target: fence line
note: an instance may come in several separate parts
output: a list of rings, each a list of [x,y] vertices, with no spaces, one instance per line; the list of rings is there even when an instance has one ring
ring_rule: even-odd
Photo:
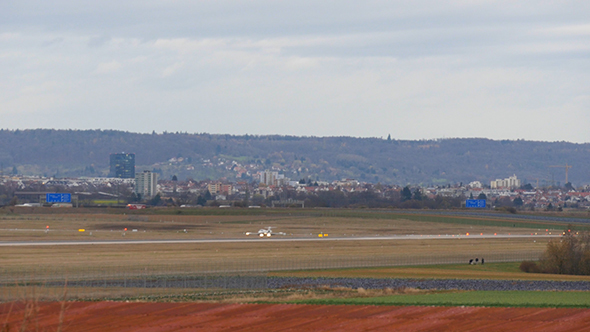
[[[71,284],[83,286],[85,281],[94,287],[98,286],[98,280],[102,280],[104,286],[109,287],[109,280],[123,280],[123,287],[127,286],[125,280],[157,278],[163,280],[179,276],[185,278],[192,276],[199,277],[210,275],[244,275],[263,274],[274,271],[331,269],[348,268],[359,268],[445,264],[467,264],[470,259],[484,258],[487,263],[498,262],[510,262],[528,260],[537,260],[541,255],[543,251],[527,251],[529,252],[506,253],[506,252],[482,254],[456,254],[434,253],[427,255],[365,256],[351,256],[328,257],[277,258],[260,256],[247,260],[204,260],[187,263],[158,264],[141,266],[125,265],[84,266],[66,268],[58,266],[30,268],[0,267],[0,285],[21,284],[45,284],[67,280]]]
[[[273,277],[268,277],[268,272],[276,271],[382,267],[430,265],[439,264],[468,264],[469,260],[477,257],[469,254],[454,254],[434,253],[430,255],[365,256],[329,257],[311,257],[282,259],[274,258],[256,258],[245,261],[198,261],[190,263],[176,263],[139,266],[127,265],[115,265],[72,267],[67,269],[58,266],[29,268],[0,267],[0,302],[19,300],[30,297],[25,292],[38,292],[44,299],[57,300],[62,297],[64,288],[67,283],[68,295],[78,298],[83,290],[98,289],[104,292],[125,289],[139,291],[143,294],[155,294],[161,290],[168,292],[173,289],[236,290],[251,290],[268,289]],[[530,251],[513,253],[503,252],[486,254],[477,258],[484,258],[486,263],[537,260],[543,251]]]

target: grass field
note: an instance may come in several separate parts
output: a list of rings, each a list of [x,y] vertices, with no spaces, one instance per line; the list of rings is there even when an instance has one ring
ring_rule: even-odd
[[[530,229],[542,229],[551,228],[558,224],[560,229],[568,222],[553,222],[542,220],[534,220],[535,216],[544,216],[564,218],[581,218],[590,220],[590,213],[586,211],[574,211],[557,213],[553,212],[538,212],[534,213],[520,212],[534,218],[530,220],[516,218],[510,214],[493,211],[485,211],[488,215],[481,217],[470,215],[449,215],[437,214],[435,210],[430,215],[427,210],[417,214],[413,211],[395,210],[391,211],[383,210],[343,209],[296,209],[289,210],[289,214],[318,218],[340,217],[345,218],[359,218],[367,220],[376,219],[404,219],[414,221],[473,225],[499,227],[505,226]],[[285,214],[285,210],[277,209],[182,209],[178,210],[170,209],[153,209],[150,213],[162,215],[178,214],[191,215],[277,215]],[[577,224],[578,230],[590,230],[590,225],[584,224]]]
[[[93,199],[92,204],[101,205],[112,205],[121,204],[116,199],[110,200],[102,199],[104,200],[94,200]]]
[[[413,289],[358,289],[325,287],[297,289],[272,289],[250,290],[163,288],[71,287],[67,291],[67,298],[71,300],[98,300],[164,302],[192,302],[197,301],[239,303],[296,303],[332,305],[336,304],[359,305],[397,305],[519,307],[575,307],[586,308],[590,307],[590,292],[518,291],[440,291]],[[289,271],[269,274],[276,276],[367,277],[392,278],[435,278],[539,280],[559,280],[563,281],[590,280],[589,276],[567,276],[559,275],[527,274],[518,270],[518,263],[493,263],[482,266],[454,265],[442,265],[411,267],[352,269],[317,271]],[[63,298],[64,288],[41,285],[3,287],[0,294],[3,301],[33,298],[40,300],[59,300]]]
[[[13,212],[0,211],[0,241],[152,239],[246,238],[245,234],[271,225],[275,231],[287,233],[286,237],[316,238],[320,232],[333,237],[353,238],[361,236],[424,235],[424,240],[320,241],[270,242],[260,239],[246,243],[136,244],[68,246],[43,246],[3,247],[0,253],[0,276],[13,275],[18,281],[32,276],[52,276],[58,279],[88,276],[117,276],[138,273],[204,273],[210,271],[275,271],[269,275],[284,276],[406,278],[448,278],[562,280],[590,280],[588,277],[526,274],[518,270],[518,263],[488,264],[495,260],[503,261],[538,258],[547,245],[549,238],[507,239],[498,238],[484,239],[450,237],[455,235],[476,234],[559,234],[566,225],[562,223],[528,220],[512,220],[509,216],[491,217],[420,215],[398,212],[351,210],[210,209],[182,210],[153,209],[138,212],[119,209],[102,209],[92,210],[35,208],[31,209],[17,209]],[[351,297],[350,291],[327,291],[321,297]],[[468,258],[485,257],[488,265],[467,266]],[[111,289],[113,298],[129,291]],[[295,291],[285,297],[300,297],[301,293]],[[319,297],[316,293],[306,297]],[[109,290],[99,290],[108,295]]]
[[[117,245],[19,247],[3,247],[0,253],[0,268],[5,272],[21,270],[42,273],[58,266],[68,273],[83,273],[102,267],[116,270],[121,267],[138,268],[148,265],[155,269],[168,270],[171,265],[184,265],[181,270],[196,266],[206,269],[292,270],[309,268],[318,269],[352,266],[381,266],[450,263],[457,257],[471,258],[486,256],[491,263],[493,257],[509,260],[525,253],[535,259],[544,250],[548,239],[457,239],[450,236],[470,234],[537,234],[559,233],[563,225],[556,224],[546,229],[518,228],[509,220],[487,220],[491,225],[483,225],[484,218],[439,216],[422,216],[353,210],[272,210],[232,209],[228,214],[226,210],[204,209],[186,211],[203,214],[186,214],[185,210],[180,210],[183,214],[163,214],[174,210],[148,210],[146,214],[133,211],[105,209],[88,210],[24,209],[18,214],[0,214],[0,241],[103,240],[123,239],[130,240],[161,239],[245,238],[245,232],[271,226],[277,231],[287,233],[286,237],[316,238],[320,232],[333,237],[345,237],[425,234],[424,240],[385,241],[328,241],[268,243],[263,239],[249,243]],[[364,272],[363,274],[392,275],[384,270]],[[415,221],[417,217],[430,219],[430,221]],[[433,240],[426,235],[445,238]]]
[[[51,214],[46,213],[48,208],[42,209],[36,208],[44,214],[34,214],[32,209],[25,214],[0,215],[0,241],[53,240],[70,240],[120,239],[124,236],[135,239],[240,238],[247,232],[257,231],[261,228],[271,226],[277,231],[286,233],[292,237],[316,237],[320,233],[326,233],[334,237],[403,235],[421,234],[426,235],[489,234],[554,234],[559,233],[567,226],[559,223],[544,223],[516,221],[499,219],[456,216],[422,215],[346,211],[285,213],[279,214],[271,209],[267,214],[249,214],[250,210],[243,209],[244,214],[232,215],[215,215],[125,214],[126,210],[116,210],[120,213],[79,213],[56,211]]]
[[[590,292],[585,291],[441,291],[410,289],[397,289],[374,290],[337,288],[261,290],[188,289],[102,288],[74,288],[64,289],[63,287],[49,288],[20,287],[2,291],[6,301],[34,298],[38,300],[51,301],[66,298],[70,300],[87,300],[95,301],[104,300],[154,302],[202,302],[253,303],[279,303],[337,305],[401,305],[424,306],[474,306],[497,307],[566,307],[590,308]]]
[[[506,263],[490,263],[483,265],[453,264],[438,265],[408,266],[367,268],[333,269],[294,271],[284,271],[272,272],[269,274],[273,276],[318,277],[339,278],[343,277],[352,278],[404,278],[427,279],[480,279],[503,280],[548,280],[571,281],[590,281],[590,276],[570,275],[561,275],[537,273],[524,273],[519,268],[520,262],[508,262]]]
[[[154,270],[167,271],[173,269],[202,271],[259,271],[313,269],[322,269],[342,267],[411,265],[467,262],[470,257],[487,257],[488,261],[522,258],[524,254],[529,254],[527,259],[537,258],[544,249],[547,240],[515,239],[435,239],[392,241],[384,240],[362,241],[327,241],[287,242],[283,243],[267,242],[262,239],[244,243],[143,244],[66,246],[35,246],[3,247],[0,253],[1,271],[6,274],[12,271],[30,271],[36,274],[48,273],[57,268],[72,275],[81,273],[85,274],[101,268],[110,271],[121,271],[137,269],[147,266]],[[395,274],[381,270],[377,275],[395,276]],[[302,272],[291,272],[296,275]]]
[[[519,307],[590,308],[590,292],[586,291],[440,291],[413,289],[395,289],[373,290],[340,288],[253,290],[202,289],[146,288],[95,288],[27,287],[20,286],[2,290],[3,301],[13,301],[32,298],[45,301],[53,301],[65,298],[72,300],[98,301],[102,300],[119,301],[164,302],[216,302],[239,303],[283,303],[329,305],[397,305],[426,306],[474,306],[497,307]]]
[[[385,296],[371,297],[349,298],[314,299],[293,301],[293,303],[306,304],[317,304],[334,305],[338,304],[361,305],[410,305],[433,306],[454,306],[519,307],[579,307],[586,308],[590,307],[590,292],[552,292],[530,291],[466,291],[464,292],[434,292],[422,294],[401,294]]]

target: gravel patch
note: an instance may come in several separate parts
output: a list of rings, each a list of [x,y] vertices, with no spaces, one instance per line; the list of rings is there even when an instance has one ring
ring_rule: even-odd
[[[324,286],[335,287],[343,287],[356,289],[360,288],[369,289],[381,289],[390,288],[394,289],[403,288],[411,288],[433,290],[474,290],[497,291],[590,291],[590,282],[586,281],[534,281],[512,280],[492,280],[470,279],[384,279],[362,278],[305,278],[278,277],[269,279],[267,287],[273,289],[284,288],[312,288]]]
[[[211,288],[222,289],[276,289],[295,288],[342,287],[354,289],[362,288],[367,289],[382,289],[389,288],[393,289],[408,288],[431,290],[473,290],[496,291],[590,291],[590,281],[557,281],[493,280],[471,279],[418,279],[368,278],[278,277],[256,276],[233,276],[223,275],[217,276],[142,277],[97,279],[89,280],[71,280],[67,282],[68,287],[99,287],[108,288],[112,287],[129,288],[198,288],[207,289]],[[34,284],[41,287],[60,287],[64,285],[64,281],[17,283],[22,286]],[[15,286],[7,283],[0,286]]]

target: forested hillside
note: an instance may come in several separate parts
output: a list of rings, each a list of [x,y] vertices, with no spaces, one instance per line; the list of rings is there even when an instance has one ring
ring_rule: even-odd
[[[107,175],[110,152],[135,152],[138,168],[157,170],[165,178],[173,175],[197,180],[221,177],[236,178],[235,167],[227,167],[234,161],[250,171],[274,167],[281,170],[286,176],[294,179],[307,178],[326,180],[354,178],[369,182],[378,182],[392,184],[443,184],[478,180],[487,183],[491,180],[516,174],[519,178],[535,184],[538,178],[540,184],[565,183],[565,169],[548,166],[570,164],[569,179],[575,186],[590,184],[590,144],[577,144],[565,142],[544,142],[478,139],[480,138],[408,141],[371,138],[334,137],[244,136],[175,133],[141,134],[117,131],[90,130],[84,131],[39,129],[35,130],[0,130],[0,161],[3,174],[15,172],[28,175],[65,176],[88,176]]]

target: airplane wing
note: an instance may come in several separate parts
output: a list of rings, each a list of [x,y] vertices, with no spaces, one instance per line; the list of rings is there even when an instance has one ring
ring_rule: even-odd
[[[255,232],[246,232],[245,235],[250,236],[248,235],[257,236],[263,237],[261,236],[267,236],[273,233],[265,232],[261,232],[257,231]]]
[[[273,232],[270,227],[267,229],[262,229],[256,232],[245,232],[245,235],[248,236],[250,235],[262,237],[270,237],[273,235],[287,235],[286,233],[282,232]]]

